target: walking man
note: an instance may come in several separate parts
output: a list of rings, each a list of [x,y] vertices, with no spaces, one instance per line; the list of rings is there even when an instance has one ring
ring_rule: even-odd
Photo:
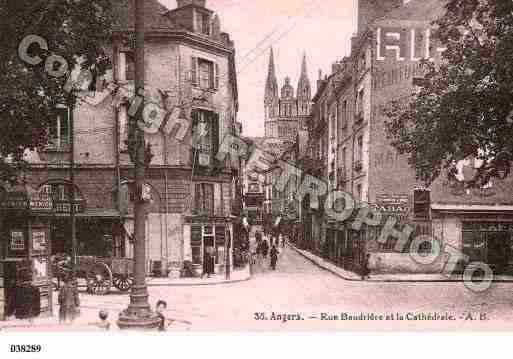
[[[275,271],[278,258],[278,251],[275,245],[273,243],[272,249],[271,247],[270,253],[271,267],[273,271],[274,269]]]

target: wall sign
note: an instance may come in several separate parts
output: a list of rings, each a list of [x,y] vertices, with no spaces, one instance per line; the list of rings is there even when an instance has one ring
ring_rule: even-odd
[[[377,44],[376,55],[377,61],[383,61],[392,54],[396,61],[419,61],[423,59],[432,59],[447,49],[445,47],[437,46],[431,38],[431,30],[428,28],[412,28],[408,29],[401,27],[378,27],[376,33]]]
[[[406,194],[380,194],[376,196],[376,201],[375,208],[386,213],[404,214],[409,212],[409,196]]]
[[[19,230],[11,230],[10,241],[10,249],[13,251],[21,251],[25,250],[25,240],[23,231]]]
[[[32,232],[32,241],[33,249],[34,251],[45,252],[47,248],[47,244],[46,231],[42,230],[36,230]]]

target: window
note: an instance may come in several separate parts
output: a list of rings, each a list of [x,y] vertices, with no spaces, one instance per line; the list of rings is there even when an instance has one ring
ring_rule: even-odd
[[[364,94],[364,89],[362,89],[358,92],[357,99],[357,103],[356,114],[358,118],[358,120],[363,120],[364,110],[364,98],[365,92]]]
[[[210,18],[209,14],[199,14],[200,22],[200,32],[205,35],[210,35]]]
[[[195,209],[198,214],[205,215],[214,215],[214,185],[210,183],[197,183],[195,186]]]
[[[204,89],[211,88],[213,88],[213,63],[205,60],[200,59],[198,60],[199,72],[199,77],[200,75],[199,81],[200,87]]]
[[[135,59],[133,51],[121,51],[119,55],[119,70],[118,75],[120,81],[133,81],[135,78]]]
[[[342,103],[341,109],[340,110],[339,115],[341,118],[341,128],[346,128],[347,126],[347,112],[348,108],[347,103],[348,105],[347,100],[344,100]]]
[[[70,196],[71,186],[70,184],[62,183],[49,183],[41,186],[38,191],[38,198],[51,198],[57,201],[68,201]],[[82,200],[83,198],[78,188],[75,188],[74,193],[73,200]]]
[[[361,163],[363,155],[363,136],[359,136],[357,140],[357,146],[355,156],[355,162],[359,162]]]
[[[119,148],[120,152],[124,152],[123,153],[128,151],[128,145],[127,145],[129,130],[129,126],[127,106],[123,105],[119,107],[118,113],[119,121],[118,119],[119,127]]]
[[[414,218],[418,219],[422,219],[429,220],[430,216],[430,191],[425,189],[415,189],[413,193],[413,212]]]
[[[55,109],[55,116],[50,120],[49,127],[49,147],[52,148],[62,149],[68,146],[70,142],[69,114],[69,108],[62,106]]]
[[[215,162],[215,155],[217,154],[219,147],[219,118],[218,114],[208,111],[193,109],[192,113],[193,125],[193,145],[191,151],[191,162],[194,166],[207,167],[213,166]]]
[[[206,59],[196,57],[192,57],[191,60],[192,84],[199,87],[203,89],[219,89],[219,69],[218,64]]]

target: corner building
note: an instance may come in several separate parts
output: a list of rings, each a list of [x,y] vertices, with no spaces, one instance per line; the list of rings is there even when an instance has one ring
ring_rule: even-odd
[[[214,158],[224,136],[228,134],[239,136],[242,129],[237,121],[238,101],[234,42],[222,31],[219,17],[206,7],[206,0],[178,0],[176,9],[168,9],[155,0],[149,0],[145,3],[145,73],[146,103],[152,103],[162,110],[162,125],[146,130],[145,137],[153,155],[147,174],[145,189],[151,200],[147,207],[146,225],[147,273],[178,276],[185,262],[190,262],[196,273],[201,275],[206,250],[214,256],[216,273],[224,272],[227,262],[232,264],[232,250],[238,243],[232,232],[240,214],[241,193],[239,179],[240,165],[219,162]],[[108,89],[97,90],[94,96],[72,109],[63,108],[50,131],[53,138],[48,146],[26,156],[31,165],[27,177],[28,184],[38,193],[51,193],[65,201],[70,190],[75,194],[75,202],[80,203],[77,215],[77,233],[80,255],[132,257],[133,253],[133,188],[134,168],[127,151],[128,111],[134,88],[134,49],[129,39],[134,29],[133,0],[123,0],[113,5],[117,19],[113,38],[106,42],[113,65],[104,78],[108,84],[114,81],[122,86],[114,97]],[[64,208],[52,221],[52,253],[70,253],[69,211]],[[69,182],[70,136],[74,136],[75,188],[71,189]],[[202,128],[206,129],[195,148],[191,145],[193,137]],[[74,133],[69,133],[70,121],[74,122]]]

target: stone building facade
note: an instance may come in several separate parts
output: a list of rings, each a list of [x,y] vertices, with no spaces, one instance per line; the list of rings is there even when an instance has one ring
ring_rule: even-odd
[[[432,40],[432,21],[443,14],[444,6],[441,0],[382,1],[360,0],[358,7],[358,30],[352,41],[351,55],[334,65],[331,74],[319,79],[317,91],[313,98],[307,150],[298,163],[303,170],[325,180],[329,192],[335,188],[350,194],[358,207],[371,206],[378,209],[383,216],[381,225],[355,229],[354,216],[343,222],[335,221],[321,209],[312,209],[308,203],[303,203],[299,244],[350,270],[360,271],[369,253],[369,266],[374,273],[417,272],[439,274],[452,268],[463,269],[465,264],[474,261],[488,263],[496,274],[512,273],[513,215],[512,176],[502,180],[494,179],[484,187],[472,190],[465,189],[465,176],[479,164],[471,158],[463,159],[458,165],[458,182],[448,181],[444,173],[429,186],[418,181],[405,156],[398,154],[388,138],[385,128],[387,117],[384,112],[393,101],[408,103],[417,90],[417,85],[425,75],[419,61],[424,58],[439,62],[444,48]],[[421,253],[425,255],[433,254],[433,249],[438,243],[442,251],[430,265],[421,264],[410,256],[410,246],[412,239],[421,234],[428,235],[432,243],[425,243]],[[384,243],[375,241],[389,219],[393,230]],[[406,239],[405,245],[398,249],[399,239]],[[448,254],[453,250],[458,252],[458,256]]]
[[[168,9],[155,0],[145,1],[146,42],[145,47],[145,110],[153,111],[154,120],[145,132],[145,140],[149,144],[153,157],[147,172],[146,191],[151,200],[147,207],[146,235],[148,271],[158,268],[176,275],[186,261],[190,261],[198,274],[202,272],[204,255],[208,250],[215,258],[217,272],[223,272],[226,262],[231,262],[234,241],[233,228],[240,210],[236,208],[240,200],[239,165],[217,162],[215,155],[225,134],[240,135],[241,128],[236,118],[238,107],[237,83],[235,67],[235,47],[228,34],[221,31],[219,17],[206,7],[206,0],[179,0],[177,9]],[[47,148],[26,155],[31,165],[26,181],[37,191],[69,192],[70,136],[74,138],[75,192],[82,205],[78,214],[78,232],[81,254],[132,256],[133,224],[133,166],[127,150],[129,106],[134,90],[134,52],[130,39],[133,28],[133,1],[125,0],[116,4],[117,23],[112,41],[108,45],[112,55],[112,67],[105,76],[106,82],[119,84],[115,93],[109,88],[102,89],[72,109],[64,109],[61,116],[55,120],[55,140]],[[54,252],[69,252],[69,243],[67,217],[64,213],[62,219],[53,226],[54,237],[63,236],[60,244],[54,245]],[[107,253],[101,245],[106,239],[111,245]],[[74,133],[69,132],[70,120],[74,125]],[[197,146],[193,146],[193,138],[198,139]]]

